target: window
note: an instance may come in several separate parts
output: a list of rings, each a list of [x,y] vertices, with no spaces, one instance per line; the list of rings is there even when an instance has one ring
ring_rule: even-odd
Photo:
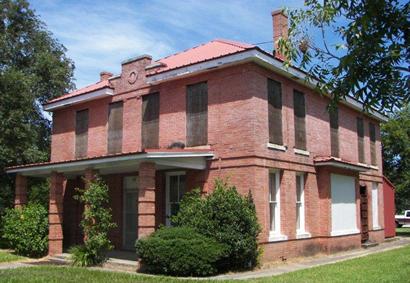
[[[365,163],[364,152],[364,128],[363,119],[358,117],[357,120],[357,127],[358,145],[358,158],[360,163]]]
[[[145,150],[145,148],[158,148],[159,142],[159,93],[155,93],[143,96],[142,107],[142,146]]]
[[[122,146],[123,124],[123,101],[117,102],[109,104],[108,130],[108,154],[118,153],[122,151]]]
[[[280,145],[284,144],[283,143],[282,130],[282,96],[281,85],[279,82],[269,79],[268,80],[268,111],[269,133],[269,143]]]
[[[276,235],[280,235],[280,171],[274,171],[269,174],[269,199],[270,221],[270,234]]]
[[[410,211],[409,211],[407,212],[406,213],[406,217],[410,217]]]
[[[335,109],[330,109],[329,115],[330,119],[330,124],[331,144],[331,156],[335,157],[339,157],[339,143],[338,130],[339,126],[338,121],[338,110],[337,108]]]
[[[359,233],[357,226],[356,211],[356,199],[355,178],[351,176],[341,175],[335,174],[331,174],[331,212],[332,230],[331,235],[335,236]]]
[[[305,119],[306,115],[305,104],[305,96],[302,92],[295,90],[294,91],[293,99],[294,103],[294,112],[295,134],[295,148],[298,149],[302,150],[306,150],[306,123]]]
[[[75,139],[75,158],[82,158],[87,156],[88,142],[88,119],[89,121],[88,109],[84,110],[78,111],[76,113],[76,118]]]
[[[208,126],[208,102],[207,83],[205,82],[187,86],[186,102],[187,112],[186,111],[187,119],[187,146],[193,146],[206,145],[208,142],[207,138]]]
[[[378,210],[379,212],[378,205],[378,185],[377,183],[373,183],[372,186],[372,215],[373,225],[373,229],[377,229],[380,228],[379,223],[379,215]]]
[[[179,204],[182,198],[186,191],[186,179],[185,172],[167,172],[166,189],[166,225],[172,225],[170,220],[172,216],[176,215],[179,209]]]
[[[303,173],[297,173],[296,178],[296,220],[297,234],[304,234],[305,232],[305,209],[304,184],[305,182]]]
[[[376,154],[376,131],[375,124],[371,123],[369,123],[369,130],[370,142],[370,146],[371,164],[373,165],[377,165]]]

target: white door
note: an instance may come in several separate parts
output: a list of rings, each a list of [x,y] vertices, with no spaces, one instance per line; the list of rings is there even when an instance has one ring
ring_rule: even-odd
[[[332,213],[331,217],[332,221],[332,235],[335,236],[339,235],[348,234],[358,233],[360,231],[357,229],[356,208],[356,201],[355,178],[350,176],[341,175],[335,174],[331,174],[331,198],[332,202],[331,209]]]
[[[138,176],[128,176],[123,178],[123,249],[130,250],[135,250],[135,242],[137,238],[138,212],[137,200],[138,198],[138,186],[137,188]]]
[[[186,179],[185,172],[170,172],[166,174],[166,225],[169,226],[171,225],[171,217],[177,213],[179,209],[179,203],[186,191]]]

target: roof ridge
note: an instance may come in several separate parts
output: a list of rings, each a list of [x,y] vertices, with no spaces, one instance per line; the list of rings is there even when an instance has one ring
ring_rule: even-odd
[[[215,42],[219,42],[231,45],[237,47],[247,49],[245,48],[250,48],[255,47],[254,45],[238,41],[227,39],[221,38],[217,38],[211,41]]]
[[[202,43],[198,45],[191,47],[181,51],[177,52],[174,53],[164,57],[157,60],[156,62],[159,62],[160,61],[171,57],[188,51],[191,50],[195,49],[201,46],[203,46],[213,41],[207,41],[209,42]]]

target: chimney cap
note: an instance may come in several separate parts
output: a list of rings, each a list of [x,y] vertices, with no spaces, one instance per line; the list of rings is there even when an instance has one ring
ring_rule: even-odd
[[[113,76],[114,75],[110,72],[106,71],[102,71],[101,73],[100,71],[100,81],[104,81],[109,79],[109,78]]]
[[[285,9],[278,9],[271,12],[272,16],[275,16],[280,14],[285,17],[288,17]]]

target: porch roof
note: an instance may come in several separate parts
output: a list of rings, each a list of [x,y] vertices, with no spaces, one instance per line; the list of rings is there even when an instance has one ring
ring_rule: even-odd
[[[18,173],[26,176],[41,177],[49,176],[53,172],[63,173],[67,176],[74,176],[82,174],[86,168],[91,168],[97,170],[102,174],[126,173],[138,171],[139,163],[148,161],[156,164],[158,169],[167,169],[180,168],[202,170],[206,168],[206,159],[214,157],[213,153],[207,150],[179,150],[147,150],[135,152],[124,153],[92,157],[88,158],[68,160],[55,162],[48,162],[28,164],[18,166],[6,167],[6,173]]]
[[[326,166],[345,169],[358,172],[364,172],[369,170],[370,169],[376,169],[366,164],[359,163],[355,163],[347,160],[343,160],[343,159],[331,156],[317,156],[314,158],[314,162],[315,166]]]

